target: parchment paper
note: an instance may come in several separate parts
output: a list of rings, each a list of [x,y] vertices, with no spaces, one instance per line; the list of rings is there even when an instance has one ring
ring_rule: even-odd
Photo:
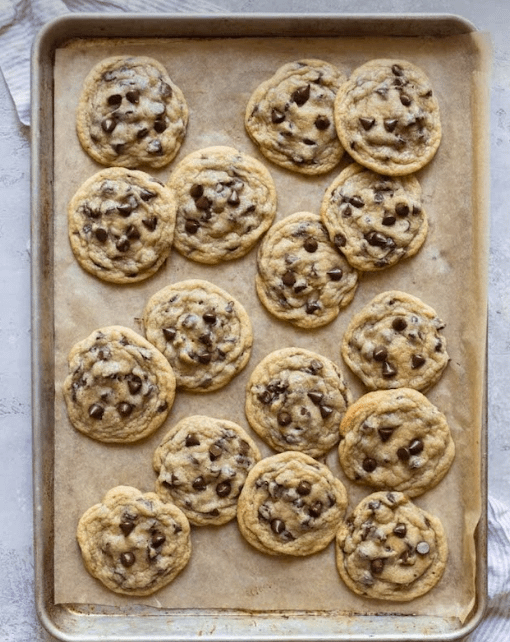
[[[55,602],[112,605],[144,604],[157,607],[329,611],[351,613],[393,613],[435,615],[465,620],[475,601],[475,550],[473,534],[481,511],[480,443],[482,426],[486,317],[486,275],[488,223],[486,96],[488,38],[482,34],[445,38],[346,38],[107,41],[77,41],[57,50],[55,64],[55,332],[56,336],[55,473]],[[303,177],[268,163],[249,140],[243,125],[244,108],[253,90],[282,64],[304,57],[322,58],[348,72],[369,59],[380,57],[405,58],[422,67],[430,78],[441,108],[443,138],[435,159],[418,174],[430,223],[429,235],[418,255],[387,270],[363,276],[353,302],[329,325],[317,331],[300,331],[269,316],[258,301],[254,287],[256,249],[240,260],[217,266],[198,265],[173,252],[166,265],[152,278],[138,285],[112,286],[85,273],[74,260],[67,238],[66,206],[76,189],[99,168],[81,149],[75,133],[75,111],[83,79],[93,65],[106,56],[121,54],[145,54],[159,59],[182,90],[190,107],[190,124],[183,148],[169,167],[152,173],[165,181],[175,164],[189,152],[211,145],[230,145],[263,160],[276,182],[278,198],[277,220],[303,209],[318,213],[324,190],[347,162],[323,177]],[[266,456],[272,453],[250,430],[244,414],[244,390],[249,375],[263,356],[280,347],[298,345],[329,356],[341,367],[356,398],[366,392],[340,359],[339,344],[349,319],[377,294],[388,289],[403,289],[433,306],[444,323],[451,361],[440,381],[426,396],[446,414],[457,446],[456,459],[447,476],[437,487],[413,501],[439,517],[445,525],[451,555],[442,581],[428,595],[406,604],[361,599],[345,588],[336,571],[333,544],[317,555],[301,559],[282,559],[258,553],[240,537],[235,520],[224,527],[192,527],[193,552],[189,565],[172,584],[148,598],[121,597],[107,590],[85,571],[75,539],[76,522],[88,507],[100,501],[108,489],[121,483],[153,491],[152,453],[168,429],[185,416],[196,413],[232,419],[250,432]],[[167,284],[186,278],[203,278],[218,284],[240,300],[249,312],[254,326],[254,346],[248,366],[231,384],[217,392],[196,395],[179,392],[167,422],[146,442],[124,446],[101,444],[75,431],[68,421],[61,392],[69,348],[101,325],[121,324],[143,333],[139,320],[147,298]],[[351,484],[340,470],[335,447],[326,461],[348,488],[351,509],[372,490]]]

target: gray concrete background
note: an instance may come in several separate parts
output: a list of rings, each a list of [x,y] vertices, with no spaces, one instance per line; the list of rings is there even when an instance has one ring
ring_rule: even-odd
[[[33,599],[32,479],[30,375],[30,194],[29,190],[30,150],[28,129],[20,125],[4,80],[0,74],[0,286],[1,290],[0,317],[0,487],[2,494],[0,515],[0,642],[48,642],[52,639],[42,630],[36,618]],[[489,317],[489,493],[500,501],[510,502],[510,406],[508,402],[510,391],[510,50],[510,2],[506,0],[442,0],[420,1],[392,0],[383,1],[367,0],[216,0],[216,4],[227,12],[348,13],[453,13],[472,21],[479,30],[491,32],[494,55],[491,91],[491,232]]]

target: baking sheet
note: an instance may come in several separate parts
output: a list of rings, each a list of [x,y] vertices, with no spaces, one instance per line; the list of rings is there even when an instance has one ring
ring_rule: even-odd
[[[403,289],[432,305],[444,321],[451,362],[441,381],[426,395],[447,415],[458,450],[452,469],[439,486],[414,501],[439,516],[446,526],[451,553],[443,580],[431,593],[406,605],[365,600],[350,593],[337,576],[332,545],[318,555],[298,560],[268,558],[250,548],[238,534],[235,522],[219,528],[193,528],[193,554],[189,566],[169,587],[135,603],[161,608],[239,609],[249,611],[322,611],[336,614],[397,613],[453,618],[463,623],[476,600],[476,556],[474,532],[481,514],[483,481],[480,449],[486,317],[487,193],[483,178],[487,170],[483,105],[488,43],[484,33],[448,38],[325,38],[171,39],[76,41],[57,49],[55,58],[54,259],[55,360],[54,603],[125,606],[134,601],[107,591],[84,570],[74,537],[78,517],[113,485],[127,484],[151,491],[156,477],[151,467],[152,453],[167,429],[185,415],[197,413],[230,418],[250,430],[244,416],[244,386],[255,365],[269,352],[284,345],[297,345],[329,355],[342,367],[356,397],[364,392],[343,364],[337,346],[350,317],[381,290]],[[66,204],[84,180],[100,168],[81,150],[74,131],[74,113],[83,78],[94,63],[107,56],[121,53],[150,55],[162,61],[184,93],[190,108],[190,124],[184,145],[175,161],[166,169],[153,173],[164,181],[176,163],[190,151],[212,145],[232,145],[263,160],[275,180],[279,202],[277,220],[299,210],[318,211],[324,190],[345,164],[321,178],[302,177],[269,164],[260,155],[243,130],[244,107],[253,89],[283,63],[303,57],[319,57],[347,71],[374,57],[402,57],[421,65],[430,77],[441,107],[443,141],[433,162],[418,174],[430,223],[429,235],[419,255],[386,271],[362,277],[355,299],[330,326],[312,332],[300,331],[270,318],[258,301],[253,287],[255,252],[231,264],[210,267],[192,263],[174,252],[166,266],[154,277],[142,284],[117,287],[98,281],[78,268],[67,242]],[[191,277],[210,279],[239,299],[250,313],[254,327],[254,346],[248,367],[225,389],[205,395],[178,394],[167,423],[144,443],[121,447],[97,443],[76,432],[69,424],[60,392],[70,346],[101,325],[122,324],[142,332],[139,319],[149,296],[168,283]],[[334,449],[327,461],[348,488],[351,508],[371,490],[351,485],[340,470]],[[271,451],[257,440],[266,455]]]

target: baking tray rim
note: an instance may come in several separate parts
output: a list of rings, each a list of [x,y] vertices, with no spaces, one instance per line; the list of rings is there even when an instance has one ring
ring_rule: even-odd
[[[338,614],[339,618],[362,619],[365,625],[374,624],[373,632],[353,635],[340,629],[331,631],[332,613],[281,611],[250,612],[239,610],[193,609],[193,617],[185,610],[142,608],[135,614],[126,609],[107,609],[90,605],[55,605],[53,599],[53,511],[53,431],[54,367],[53,360],[54,326],[52,289],[53,246],[52,242],[53,100],[53,51],[65,42],[82,38],[209,38],[306,36],[311,37],[374,36],[409,37],[415,35],[438,37],[476,32],[476,27],[463,17],[448,13],[418,13],[406,15],[389,13],[345,14],[274,13],[154,14],[124,13],[114,14],[83,13],[63,15],[46,24],[35,39],[32,48],[31,162],[32,314],[32,409],[35,606],[41,625],[57,639],[72,642],[91,642],[96,639],[136,642],[176,642],[198,638],[206,640],[241,640],[248,642],[296,641],[339,642],[392,641],[399,638],[395,620],[427,620],[431,634],[425,638],[422,631],[406,630],[399,639],[439,641],[458,640],[470,634],[482,620],[487,604],[487,372],[485,367],[481,427],[481,515],[475,534],[476,560],[476,604],[461,628],[432,631],[444,618],[425,616]],[[163,631],[135,634],[131,626],[140,618],[167,623]],[[115,623],[113,637],[97,629]],[[388,632],[374,630],[383,621],[392,622]],[[268,625],[264,631],[256,630],[261,620]],[[80,623],[81,632],[71,630],[73,623]],[[139,34],[140,20],[144,21],[144,34]],[[315,623],[310,629],[304,630],[303,623]],[[187,627],[191,619],[200,629]],[[375,26],[383,27],[385,31],[375,34]],[[327,626],[317,623],[325,618]],[[311,32],[311,20],[316,32]]]

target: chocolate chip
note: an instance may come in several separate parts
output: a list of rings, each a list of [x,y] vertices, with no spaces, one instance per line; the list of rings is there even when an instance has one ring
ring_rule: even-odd
[[[385,360],[382,364],[382,376],[386,378],[390,378],[396,376],[397,372],[397,370],[393,365],[386,361]]]
[[[193,184],[189,192],[192,197],[192,198],[196,199],[200,198],[203,194],[204,189],[202,185],[200,184]]]
[[[191,433],[186,436],[185,442],[185,446],[188,447],[193,447],[198,446],[200,445],[200,441],[198,437],[195,434]]]
[[[387,244],[388,238],[380,232],[372,231],[366,234],[365,233],[365,238],[369,244],[374,247],[385,247]]]
[[[127,383],[129,391],[132,395],[137,394],[140,390],[142,386],[142,379],[138,375],[132,374],[127,377]]]
[[[150,154],[162,154],[163,150],[162,143],[158,140],[152,140],[147,146],[147,152]]]
[[[360,116],[359,121],[365,131],[369,131],[373,126],[375,123],[375,118],[361,117]]]
[[[176,329],[174,328],[163,328],[162,331],[166,341],[172,341],[175,337],[177,333]]]
[[[266,390],[256,396],[258,400],[265,405],[269,404],[272,400],[273,397],[271,393],[267,390]]]
[[[202,195],[195,200],[195,204],[198,210],[205,210],[209,209],[212,203],[212,202],[207,196],[203,195]]]
[[[386,131],[390,133],[392,133],[395,129],[398,123],[398,119],[385,119],[384,122],[384,126]]]
[[[228,204],[234,206],[240,205],[240,201],[239,194],[234,190],[233,189],[230,195],[227,200]]]
[[[211,460],[213,461],[217,459],[221,456],[223,452],[223,448],[217,444],[215,443],[210,446],[209,451],[209,455]]]
[[[416,369],[419,368],[425,364],[426,360],[424,356],[417,354],[412,356],[411,365],[412,365],[412,369]]]
[[[377,466],[377,463],[375,459],[368,457],[363,460],[362,465],[363,468],[366,472],[370,473],[376,470]]]
[[[310,84],[299,88],[294,91],[291,96],[291,100],[300,106],[304,105],[308,100],[310,96]]]
[[[401,317],[397,317],[393,320],[392,325],[393,329],[398,332],[401,332],[407,328],[407,323],[405,319]]]
[[[422,541],[418,543],[416,547],[416,551],[421,555],[426,555],[430,552],[430,548],[429,544],[425,541]]]
[[[161,85],[160,93],[163,98],[168,98],[172,97],[173,92],[172,88],[168,83],[163,81]]]
[[[140,239],[141,235],[140,232],[136,226],[132,225],[131,224],[126,231],[126,235],[128,239],[132,240],[136,240]]]
[[[311,483],[305,480],[301,480],[298,485],[296,489],[298,494],[301,496],[306,496],[310,494],[312,487]]]
[[[412,102],[411,98],[405,94],[401,94],[400,99],[401,103],[405,106],[410,106]]]
[[[140,193],[140,197],[144,202],[148,202],[149,201],[157,196],[157,193],[151,190],[144,188],[143,188]]]
[[[377,346],[374,350],[372,355],[374,360],[379,362],[383,362],[387,359],[388,353],[386,348],[382,346]]]
[[[277,420],[279,425],[282,426],[288,426],[292,422],[292,418],[290,414],[286,411],[280,411],[277,416]]]
[[[115,119],[111,118],[106,118],[102,120],[101,125],[102,128],[105,133],[112,133],[117,125],[117,121]]]
[[[135,89],[136,90],[131,90],[126,93],[126,97],[129,102],[133,104],[137,104],[139,103],[140,93],[139,91]]]
[[[193,219],[187,219],[185,223],[185,231],[189,234],[194,234],[198,231],[200,227],[200,223],[197,220]]]
[[[379,558],[372,560],[370,565],[371,571],[372,573],[377,575],[378,574],[382,573],[382,572],[384,568],[384,560],[380,558]]]
[[[118,106],[121,104],[122,100],[122,96],[119,94],[113,94],[108,97],[107,101],[108,105],[113,106]]]
[[[120,555],[120,561],[123,566],[127,568],[131,567],[135,562],[136,560],[135,555],[131,552],[125,552]]]
[[[159,118],[155,120],[153,125],[154,129],[157,133],[162,133],[166,130],[168,126],[166,120],[163,118]]]
[[[333,408],[327,405],[321,405],[319,409],[320,409],[321,418],[326,419],[333,414],[334,410]]]
[[[125,143],[117,143],[112,145],[112,148],[117,155],[119,155],[123,153],[125,148]]]
[[[397,523],[397,524],[393,530],[393,534],[400,538],[404,538],[406,536],[407,532],[407,528],[405,524],[403,523]]]
[[[398,203],[395,207],[395,211],[397,215],[401,217],[405,217],[408,216],[410,210],[408,205],[405,203]]]
[[[409,460],[410,458],[410,453],[408,449],[403,447],[397,450],[397,456],[401,461],[405,462]]]
[[[307,393],[308,396],[312,401],[315,405],[319,405],[322,401],[324,396],[323,393],[318,392],[314,391],[311,391]]]
[[[149,133],[149,129],[147,127],[143,127],[139,129],[136,134],[137,139],[141,140],[142,139],[146,137]]]
[[[346,237],[342,234],[336,234],[333,241],[336,247],[339,248],[343,247],[346,245],[347,241]]]
[[[135,526],[134,519],[128,519],[124,518],[120,523],[119,526],[122,532],[126,537],[134,530]]]
[[[156,229],[158,221],[157,217],[154,216],[148,219],[142,219],[142,223],[148,230],[153,232]]]
[[[316,301],[308,301],[306,305],[306,310],[307,314],[312,314],[320,310],[320,304]]]
[[[395,64],[392,65],[391,69],[394,75],[399,76],[403,76],[403,68],[399,65],[395,63]]]
[[[204,365],[208,365],[211,361],[212,357],[211,353],[207,352],[203,352],[203,353],[198,354],[198,359],[200,363]]]
[[[390,226],[394,225],[396,221],[396,217],[392,215],[385,215],[382,220],[382,224],[385,226]]]
[[[360,196],[356,195],[349,199],[349,203],[353,206],[359,209],[363,207],[364,207],[365,204],[363,200]]]
[[[312,139],[308,138],[304,138],[303,141],[303,143],[307,145],[312,146],[318,144]]]
[[[122,402],[117,405],[117,410],[122,417],[126,417],[128,416],[132,413],[134,406],[131,404],[127,402]]]
[[[408,448],[411,455],[417,455],[421,453],[423,451],[424,447],[423,441],[421,439],[417,438],[417,439],[412,440]]]
[[[308,509],[308,513],[311,517],[316,518],[317,518],[322,514],[323,510],[323,504],[320,500],[316,500]]]
[[[206,490],[207,486],[207,484],[203,476],[199,476],[193,481],[192,485],[193,489],[198,491],[201,492]]]
[[[217,321],[217,317],[215,313],[211,312],[205,312],[202,316],[203,320],[208,324],[210,325],[214,325]]]
[[[394,428],[388,427],[382,427],[378,429],[378,433],[382,441],[384,442],[388,441],[391,437],[394,431]]]
[[[286,527],[284,521],[278,518],[275,518],[271,520],[270,524],[271,528],[274,533],[279,535],[283,533],[285,531]]]
[[[128,239],[126,238],[122,238],[118,240],[116,244],[116,248],[121,252],[127,252],[130,248],[130,243]]]
[[[99,242],[104,243],[108,239],[108,235],[107,231],[103,228],[97,228],[94,232],[96,238]]]
[[[316,239],[312,238],[307,238],[304,243],[304,247],[307,252],[312,253],[316,252],[318,248],[318,243]]]
[[[117,206],[117,210],[119,214],[125,217],[129,217],[135,208],[132,203],[128,202],[121,204]]]
[[[320,131],[323,131],[327,129],[330,125],[331,124],[329,119],[325,116],[319,115],[314,122],[315,127]]]
[[[327,271],[327,276],[329,276],[331,280],[336,282],[337,281],[341,280],[341,279],[343,275],[343,271],[341,268],[335,267],[337,268],[332,268],[331,270]]]
[[[291,270],[289,270],[283,275],[282,280],[283,284],[287,286],[292,287],[296,282],[296,278],[294,274]]]
[[[285,114],[281,111],[275,108],[273,108],[271,113],[271,117],[272,123],[277,124],[279,124],[285,120]]]
[[[216,492],[219,497],[226,497],[230,494],[231,490],[231,482],[227,480],[220,482],[216,487]]]
[[[164,534],[157,531],[155,532],[154,532],[151,539],[151,543],[154,548],[158,548],[161,547],[166,540],[166,538]]]
[[[101,405],[94,403],[89,407],[88,412],[89,416],[94,419],[99,420],[103,419],[102,418],[104,413],[104,409]]]

